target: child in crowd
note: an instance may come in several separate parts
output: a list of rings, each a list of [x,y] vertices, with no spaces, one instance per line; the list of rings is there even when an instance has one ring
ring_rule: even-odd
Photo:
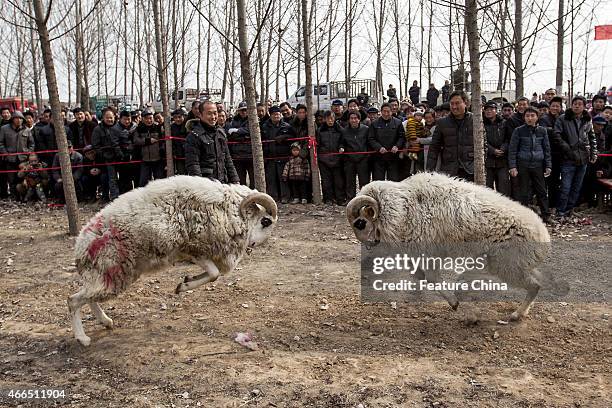
[[[291,146],[291,154],[292,158],[285,165],[282,175],[282,181],[288,182],[291,196],[291,203],[294,204],[300,203],[305,204],[307,203],[307,183],[310,178],[310,167],[307,159],[300,157],[300,143],[294,142]]]

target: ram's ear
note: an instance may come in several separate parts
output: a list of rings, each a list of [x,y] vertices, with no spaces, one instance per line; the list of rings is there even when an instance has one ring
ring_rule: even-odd
[[[370,206],[366,206],[361,208],[360,213],[364,218],[372,220],[375,220],[377,215],[375,209]]]
[[[248,218],[249,211],[253,212],[255,210],[260,211],[258,210],[262,209],[270,215],[272,220],[276,221],[278,212],[277,206],[275,202],[269,195],[262,193],[256,192],[244,198],[240,205],[240,213],[244,218]]]

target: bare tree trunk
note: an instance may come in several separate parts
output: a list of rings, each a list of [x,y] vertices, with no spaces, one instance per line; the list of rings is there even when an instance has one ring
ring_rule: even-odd
[[[198,13],[198,20],[197,41],[197,55],[196,60],[197,58],[196,71],[196,87],[200,93],[200,79],[201,65],[202,49],[201,36],[200,34],[202,26],[202,17],[200,13]],[[226,9],[226,14],[229,14],[229,10]]]
[[[79,231],[79,217],[77,201],[70,160],[68,152],[67,139],[61,116],[61,107],[49,34],[45,19],[45,12],[43,7],[42,0],[33,0],[34,11],[37,29],[39,35],[45,70],[49,97],[55,129],[55,133],[63,183],[69,227],[69,235],[76,236]]]
[[[265,67],[265,86],[264,88],[265,94],[262,98],[262,102],[266,103],[268,101],[270,94],[269,90],[270,86],[270,64],[272,49],[272,39],[274,31],[274,14],[273,9],[270,15],[269,28],[267,42],[266,60]]]
[[[448,43],[449,45],[449,55],[450,79],[449,83],[452,91],[453,87],[453,48],[452,43],[453,45],[452,31],[453,17],[452,8],[455,3],[451,1],[449,5],[449,27],[448,31],[449,39]]]
[[[120,38],[116,39],[115,55],[115,59],[114,80],[113,95],[117,95],[118,83],[118,73],[120,49],[121,43]],[[119,26],[121,26],[123,14],[123,9],[120,9],[119,18]]]
[[[174,170],[172,150],[172,140],[168,137],[170,134],[170,120],[167,80],[167,69],[165,64],[162,43],[161,16],[158,1],[160,0],[152,0],[154,21],[155,37],[155,44],[157,60],[157,69],[159,78],[161,99],[162,103],[164,120],[164,132],[166,136],[166,161],[167,173],[168,176],[174,176]]]
[[[352,57],[352,45],[353,37],[352,39],[353,28],[354,12],[354,8],[352,0],[345,0],[346,10],[345,31],[344,35],[345,45],[344,43],[345,49],[344,57],[345,63],[345,87],[346,93],[345,104],[348,100],[349,94],[349,86],[351,79]]]
[[[142,65],[142,58],[141,49],[138,45],[134,51],[138,58],[138,66],[139,88],[139,105],[142,107],[144,104],[144,81]],[[140,18],[136,17],[136,38],[137,44],[141,44],[140,28],[139,25]]]
[[[296,2],[297,12],[297,48],[298,46],[297,53],[297,83],[298,87],[302,85],[301,80],[301,64],[303,59],[302,56],[301,46],[303,41],[301,37],[302,37],[302,31],[301,4],[298,2]]]
[[[398,2],[400,0],[394,0],[393,3],[394,34],[396,41],[396,50],[398,61],[398,70],[399,92],[399,98],[400,98],[404,95],[403,80],[402,51],[400,37],[400,18]]]
[[[515,42],[514,46],[515,60],[514,64],[516,91],[516,99],[524,95],[524,81],[523,64],[522,21],[522,0],[515,0],[515,20],[514,24],[515,28]]]
[[[504,82],[505,60],[505,44],[506,30],[505,26],[507,13],[507,0],[505,0],[499,4],[500,28],[500,49],[498,57],[498,79],[497,90],[504,90]]]
[[[276,76],[275,97],[275,101],[280,101],[280,80],[281,48],[283,34],[287,30],[283,30],[282,25],[282,7],[279,7],[279,14],[278,18],[279,18],[278,22],[279,26],[278,31],[277,57],[276,64]]]
[[[16,51],[18,74],[18,92],[20,96],[20,102],[23,111],[24,103],[23,77],[23,65],[22,46],[21,39],[22,41],[22,36],[20,27],[18,26],[17,11],[18,10],[14,9],[14,17],[15,27],[14,25],[15,33]]]
[[[480,78],[480,58],[479,47],[478,12],[478,5],[477,0],[465,0],[465,22],[467,39],[469,46],[471,81],[471,107],[473,118],[474,161],[474,180],[476,184],[485,185],[486,180],[485,165],[485,136],[482,116]]]
[[[177,47],[177,30],[176,9],[177,5],[176,0],[172,0],[171,6],[172,10],[171,14],[172,36],[172,53],[173,75],[173,89],[171,93],[171,96],[174,101],[173,109],[177,109],[179,105],[178,94],[178,62],[176,57]],[[165,63],[165,56],[164,59]],[[159,65],[158,68],[159,71]]]
[[[377,1],[373,0],[372,2],[374,23],[376,36],[376,86],[374,98],[378,99],[383,90],[382,53],[384,25],[385,24],[386,0],[378,0],[378,15],[376,11],[377,5]]]
[[[587,82],[589,65],[588,66],[589,49],[589,45],[591,41],[591,37],[590,39],[588,34],[585,37],[585,44],[586,42],[585,51],[584,76],[583,89],[583,95],[586,97]],[[593,23],[593,19],[595,12],[595,5],[590,14],[590,19],[588,27],[587,33],[591,34],[591,28]]]
[[[124,54],[124,97],[128,94],[127,90],[128,72],[128,26],[127,22],[128,18],[127,7],[128,3],[126,0],[123,4],[124,10],[124,36],[123,40]]]
[[[72,106],[72,91],[71,70],[71,66],[69,54],[67,51],[66,56],[68,60],[67,67],[68,92],[68,102],[69,106]]]
[[[244,85],[245,98],[247,105],[249,132],[250,132],[252,149],[255,178],[255,186],[258,191],[266,192],[266,185],[264,167],[264,162],[259,121],[257,116],[255,83],[252,76],[247,35],[245,0],[236,0],[237,10],[237,16],[241,72]]]
[[[423,61],[424,47],[424,0],[420,0],[420,39],[420,45],[419,68],[419,88],[422,92],[423,87],[422,76]],[[419,96],[419,102],[420,100],[420,94]]]
[[[39,77],[38,55],[37,48],[37,44],[35,40],[34,28],[31,19],[29,19],[30,33],[30,46],[32,62],[33,74],[33,82],[35,94],[36,104],[39,111],[41,111],[42,107],[42,100]],[[32,2],[28,0],[28,5],[30,14],[32,14]]]
[[[265,93],[266,93],[265,89],[264,64],[264,58],[261,37],[263,36],[258,35],[256,40],[257,44],[257,50],[258,56],[257,60],[259,72],[259,81],[260,85],[259,96],[259,102],[263,102]],[[262,0],[258,0],[257,2],[256,19],[257,27],[260,27],[260,30],[263,31],[263,10],[264,6]],[[267,55],[265,59],[269,59]]]
[[[429,2],[430,10],[429,23],[428,36],[428,40],[427,45],[428,43],[427,54],[427,68],[428,82],[427,87],[432,81],[432,48],[431,43],[433,28],[434,15],[433,14],[433,4]]]
[[[404,97],[408,96],[409,84],[409,80],[410,68],[411,58],[410,58],[412,43],[412,22],[411,18],[412,14],[412,1],[408,1],[408,6],[408,50],[406,58],[406,71],[404,89],[405,92]]]
[[[315,133],[315,124],[313,100],[312,65],[310,51],[310,26],[308,16],[307,0],[301,0],[302,16],[301,14],[303,34],[304,50],[306,90],[305,97],[306,95],[307,114],[308,136],[314,139]],[[318,166],[315,153],[316,146],[311,146],[310,153],[311,175],[313,195],[312,199],[314,204],[321,204],[322,200],[321,187]]]
[[[571,0],[570,5],[571,14],[570,27],[570,82],[569,93],[568,95],[570,100],[575,94],[574,89],[574,82],[575,84],[574,75],[574,30],[575,32],[574,23],[575,19],[574,8],[574,0]]]
[[[210,23],[207,30],[207,41],[206,64],[206,76],[205,81],[206,87],[209,93],[210,87],[209,77],[210,73],[210,59],[211,37],[211,30]],[[211,0],[209,0],[208,5],[209,13],[213,13],[212,12]]]
[[[82,40],[80,36],[80,30],[76,28],[74,36],[75,40],[75,44],[74,51],[75,49],[76,77],[76,104],[81,107],[83,103],[83,98],[82,94],[83,84],[82,80],[83,76],[83,62],[81,58],[81,54],[79,51]],[[81,20],[80,11],[80,5],[81,1],[77,0],[75,6],[75,21],[77,22]]]
[[[557,95],[561,96],[563,89],[563,70],[564,48],[564,35],[565,37],[564,28],[564,0],[559,0],[558,11],[557,34],[557,49],[556,72],[556,91]]]

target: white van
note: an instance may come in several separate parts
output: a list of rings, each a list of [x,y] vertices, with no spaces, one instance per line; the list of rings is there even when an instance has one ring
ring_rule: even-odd
[[[318,110],[329,110],[334,99],[341,99],[346,106],[349,99],[357,98],[363,88],[365,88],[365,92],[369,97],[369,104],[373,106],[380,106],[380,95],[376,95],[376,87],[375,80],[369,79],[361,80],[357,79],[349,82],[347,87],[345,81],[340,81],[321,83],[317,85],[313,85],[313,105]],[[286,100],[294,107],[298,104],[306,104],[306,86],[300,86],[293,95]]]

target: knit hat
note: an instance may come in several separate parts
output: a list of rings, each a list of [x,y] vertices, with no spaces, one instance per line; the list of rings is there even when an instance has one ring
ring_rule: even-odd
[[[343,106],[343,102],[341,100],[337,99],[336,99],[332,102],[332,106]]]
[[[292,151],[294,148],[301,149],[301,147],[299,143],[297,142],[293,142],[290,147]]]
[[[592,119],[593,124],[606,125],[607,123],[607,121],[603,115],[599,114]]]
[[[123,110],[122,110],[119,115],[120,118],[127,117],[131,117],[131,115],[129,111]]]
[[[270,107],[268,111],[270,114],[275,113],[280,113],[280,109],[277,105],[273,105],[275,106]]]
[[[23,120],[25,119],[21,111],[16,110],[16,111],[13,112],[10,119],[19,118]]]
[[[373,113],[371,114],[375,113],[379,113],[379,110],[375,107],[371,106],[373,107],[368,108],[367,111],[368,114]]]

